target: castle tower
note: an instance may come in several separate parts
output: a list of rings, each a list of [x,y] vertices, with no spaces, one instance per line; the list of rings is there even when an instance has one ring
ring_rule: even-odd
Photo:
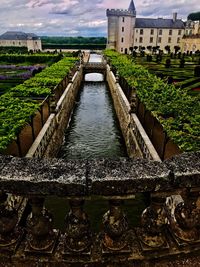
[[[133,39],[134,29],[133,29],[135,25],[136,13],[135,6],[133,0],[131,0],[129,7],[127,10],[115,9],[107,9],[108,25],[108,33],[107,44],[107,48],[117,50],[118,52],[125,53],[129,53],[130,49],[130,47],[133,47]]]

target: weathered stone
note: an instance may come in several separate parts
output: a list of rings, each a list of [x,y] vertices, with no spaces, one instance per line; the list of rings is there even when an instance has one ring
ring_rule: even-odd
[[[96,160],[89,162],[88,178],[90,186],[90,193],[94,194],[110,196],[115,195],[122,195],[133,194],[137,192],[167,190],[168,187],[170,187],[170,171],[163,164],[158,162],[141,159],[134,160],[126,159],[122,159],[120,160]]]
[[[11,156],[6,156],[0,155],[0,171],[11,161],[13,157]]]
[[[165,161],[167,168],[171,170],[174,175],[174,180],[173,187],[199,187],[200,185],[200,152],[196,152],[192,153],[184,153],[178,156],[173,157],[169,160]]]
[[[13,158],[3,169],[0,173],[0,186],[5,190],[11,193],[27,195],[33,194],[42,195],[52,195],[63,196],[84,195],[86,191],[86,165],[84,161],[71,161],[65,162],[61,160],[54,159],[50,160],[31,159],[25,158]]]

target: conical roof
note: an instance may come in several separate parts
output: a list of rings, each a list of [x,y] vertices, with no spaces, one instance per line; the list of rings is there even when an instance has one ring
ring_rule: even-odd
[[[128,10],[134,12],[136,11],[135,6],[133,0],[131,0]]]

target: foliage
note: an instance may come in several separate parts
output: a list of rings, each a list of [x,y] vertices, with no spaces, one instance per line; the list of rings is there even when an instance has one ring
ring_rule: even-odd
[[[187,19],[189,20],[196,21],[200,21],[200,12],[194,12],[196,13],[191,13],[189,14]]]
[[[67,49],[79,49],[77,50],[86,49],[95,49],[93,50],[97,49],[102,50],[106,48],[106,44],[93,44],[87,43],[89,44],[43,44],[42,47],[44,49],[54,49],[58,50]]]
[[[104,37],[58,37],[49,37],[43,36],[45,37],[41,37],[43,50],[44,49],[105,49],[106,47],[107,39]]]
[[[67,75],[77,59],[78,58],[74,58],[70,57],[70,58],[65,57],[65,58],[58,62],[45,69],[41,72],[37,74],[32,78],[26,81],[22,84],[18,85],[10,90],[14,95],[22,97],[45,97],[52,94],[54,87],[63,80],[63,78]]]
[[[78,45],[83,44],[103,44],[105,45],[107,41],[108,40],[104,37],[69,37],[51,37],[43,36],[41,37],[42,43],[47,44],[80,44]]]
[[[31,101],[24,101],[17,98],[12,95],[7,93],[0,97],[0,151],[4,150],[8,145],[11,141],[15,139],[17,135],[25,125],[29,122],[31,118],[39,107],[39,104],[35,102]]]
[[[139,65],[134,64],[131,59],[114,51],[109,50],[105,50],[105,55],[111,60],[111,64],[118,70],[120,76],[124,77],[130,86],[136,88],[136,92],[138,97],[145,105],[159,121],[162,125],[170,138],[184,151],[195,151],[200,150],[200,127],[199,129],[200,121],[200,96],[193,97],[188,94],[186,90],[185,91],[180,88],[175,88],[175,86],[167,84],[167,83],[154,75],[149,73],[147,69]]]
[[[6,53],[10,54],[14,54],[18,53],[16,54],[21,54],[28,53],[28,51],[27,47],[15,47],[11,46],[11,47],[6,46],[6,47],[1,46],[0,49],[0,54],[8,54]]]
[[[9,93],[6,93],[0,96],[0,151],[4,150],[9,144],[12,140],[16,139],[17,134],[19,133],[24,126],[28,123],[39,107],[39,104],[29,99],[28,101],[27,97],[33,97],[37,96],[42,97],[52,94],[55,86],[62,81],[65,76],[67,75],[77,59],[72,57],[68,58],[64,58],[60,61],[52,65],[41,72],[35,75],[35,77],[30,79],[26,81],[22,84],[15,87],[11,89]],[[26,97],[26,100],[20,99],[17,97]]]
[[[0,62],[12,63],[16,64],[21,63],[28,62],[32,64],[38,64],[52,62],[56,62],[61,59],[60,57],[62,56],[58,55],[50,54],[44,53],[46,54],[40,53],[36,54],[0,54]]]

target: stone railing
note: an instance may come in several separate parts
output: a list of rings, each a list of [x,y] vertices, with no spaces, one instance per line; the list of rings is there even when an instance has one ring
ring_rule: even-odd
[[[174,266],[198,266],[200,245],[200,204],[199,200],[200,186],[200,152],[188,154],[183,154],[163,163],[141,159],[134,160],[126,159],[115,160],[67,161],[54,159],[48,160],[8,157],[0,156],[0,226],[0,256],[3,266],[33,266],[39,262],[44,266],[133,266],[151,263],[151,266],[170,266],[166,263],[173,262]],[[65,227],[63,231],[54,228],[52,215],[44,207],[45,197],[50,196],[64,197],[69,204],[69,212],[65,218]],[[84,203],[89,202],[93,204],[92,197],[108,200],[108,209],[102,217],[101,230],[91,231],[91,222],[84,208]],[[137,193],[142,193],[146,195],[147,206],[141,214],[141,222],[135,227],[129,222],[134,220],[135,213],[133,204],[126,207],[127,201],[134,198]],[[13,208],[15,202],[7,201],[10,193],[28,199],[28,206],[19,212],[19,207]],[[129,216],[126,215],[123,207],[127,208]],[[180,265],[175,265],[177,257]],[[91,212],[95,213],[95,207],[92,207]]]

